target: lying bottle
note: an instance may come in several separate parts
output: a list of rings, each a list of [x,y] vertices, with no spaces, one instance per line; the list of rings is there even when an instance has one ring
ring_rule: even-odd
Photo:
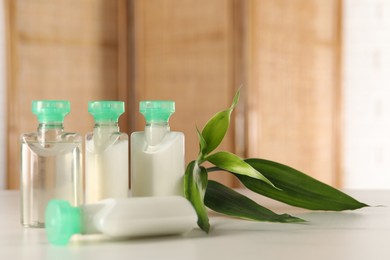
[[[66,245],[74,234],[94,234],[101,233],[111,237],[122,238],[181,234],[191,230],[196,226],[197,216],[194,209],[188,200],[180,196],[169,196],[165,197],[152,197],[117,199],[107,199],[95,204],[88,204],[78,207],[72,207],[67,201],[59,200],[54,200],[50,201],[46,209],[45,217],[47,238],[51,244],[58,245]]]

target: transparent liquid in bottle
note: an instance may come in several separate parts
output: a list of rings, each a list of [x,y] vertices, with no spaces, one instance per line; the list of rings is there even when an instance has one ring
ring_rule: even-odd
[[[82,160],[82,136],[76,133],[68,133],[63,130],[63,120],[70,110],[70,102],[61,100],[43,100],[41,101],[33,101],[32,106],[32,111],[38,118],[39,124],[37,132],[24,134],[21,137],[21,170],[20,181],[21,203],[21,222],[24,227],[44,227],[44,212],[49,200],[54,199],[60,199],[65,200],[75,206],[77,206],[83,203],[83,183]]]
[[[81,137],[77,135],[66,136],[69,141],[45,143],[43,147],[38,141],[34,134],[22,136],[22,168],[21,185],[22,207],[22,225],[30,227],[44,227],[44,214],[48,201],[53,198],[66,200],[75,206],[82,204],[82,181],[81,158],[82,154],[81,147]]]

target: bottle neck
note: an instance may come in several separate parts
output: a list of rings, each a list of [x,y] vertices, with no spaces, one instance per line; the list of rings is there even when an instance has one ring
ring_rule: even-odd
[[[162,141],[165,136],[170,130],[170,128],[168,122],[161,122],[157,123],[147,123],[145,127],[145,135],[147,143],[151,146],[153,146],[157,145],[162,142]]]
[[[46,122],[44,123],[40,122],[38,128],[38,137],[40,142],[53,142],[58,141],[61,135],[64,131],[63,124],[62,122]]]
[[[95,121],[94,129],[95,133],[96,131],[99,132],[103,131],[104,132],[119,132],[119,126],[118,122],[114,121]]]

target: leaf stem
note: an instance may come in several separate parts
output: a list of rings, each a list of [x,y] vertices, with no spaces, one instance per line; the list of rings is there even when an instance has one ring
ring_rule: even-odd
[[[209,172],[224,171],[226,171],[218,167],[211,167],[209,168],[205,169]]]
[[[197,164],[200,165],[204,162],[205,162],[205,159],[204,155],[200,152],[198,155],[197,159],[196,160]]]

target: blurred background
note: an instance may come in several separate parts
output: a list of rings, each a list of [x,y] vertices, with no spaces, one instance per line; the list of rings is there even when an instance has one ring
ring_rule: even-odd
[[[121,131],[129,133],[143,129],[145,123],[138,111],[138,101],[148,99],[170,99],[176,101],[176,112],[170,121],[172,130],[185,132],[187,162],[196,158],[198,147],[196,127],[201,128],[214,113],[230,106],[234,94],[241,85],[241,99],[234,114],[231,127],[221,148],[245,157],[261,157],[289,165],[329,184],[342,188],[390,189],[390,1],[382,0],[107,0],[0,0],[0,189],[17,189],[19,185],[19,134],[36,130],[37,121],[31,112],[31,101],[38,99],[66,99],[71,101],[71,113],[65,120],[65,130],[84,134],[93,129],[93,121],[87,110],[87,102],[92,100],[111,99],[126,101],[127,112],[120,119]],[[215,173],[212,177],[234,187],[240,185],[232,177],[222,173]]]

